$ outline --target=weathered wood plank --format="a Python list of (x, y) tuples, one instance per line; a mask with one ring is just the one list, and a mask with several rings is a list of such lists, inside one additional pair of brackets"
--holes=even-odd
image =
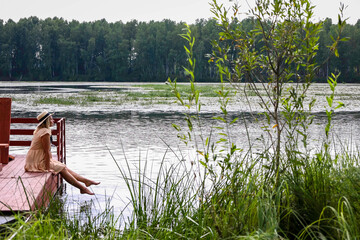
[[(33, 135), (35, 129), (10, 129), (10, 135)], [(52, 129), (51, 131), (52, 135), (56, 136), (57, 135), (59, 131), (58, 130)]]
[(56, 192), (48, 192), (50, 194), (45, 195), (44, 193), (48, 183), (53, 181), (52, 178), (44, 178), (45, 174), (41, 174), (43, 175), (34, 181), (27, 179), (18, 179), (16, 184), (12, 188), (8, 189), (8, 193), (1, 197), (3, 203), (5, 203), (1, 210), (2, 210), (25, 211), (33, 210), (39, 207), (43, 206), (43, 202), (47, 202), (53, 195)]
[(30, 177), (18, 176), (17, 178), (13, 178), (8, 185), (4, 190), (0, 198), (11, 206), (13, 210), (22, 210), (22, 205), (31, 205), (36, 196), (36, 186), (38, 181), (45, 182), (43, 179), (45, 174), (44, 173), (40, 173)]
[(23, 162), (24, 164), (25, 156), (23, 159), (19, 158), (16, 157), (15, 160), (9, 162), (8, 164), (4, 165), (3, 166), (3, 170), (0, 174), (0, 191), (5, 187), (10, 187), (9, 185), (13, 180), (15, 177), (20, 175), (21, 171), (24, 171), (24, 167)]
[[(37, 124), (40, 122), (35, 118), (11, 118), (11, 123), (33, 123)], [(58, 121), (62, 118), (53, 118), (56, 123)]]
[(31, 141), (12, 141), (14, 140), (10, 141), (10, 146), (29, 146), (31, 145)]
[(58, 176), (51, 173), (39, 173), (25, 172), (24, 168), (25, 160), (25, 156), (16, 156), (16, 158), (4, 167), (4, 171), (0, 173), (0, 211), (31, 211), (47, 205), (57, 190), (58, 180)]

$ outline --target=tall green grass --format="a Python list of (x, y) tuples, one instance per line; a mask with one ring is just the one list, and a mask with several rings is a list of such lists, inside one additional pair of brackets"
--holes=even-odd
[(280, 185), (274, 189), (274, 184), (265, 177), (264, 162), (262, 158), (251, 155), (240, 156), (234, 161), (233, 170), (215, 180), (210, 178), (210, 173), (204, 172), (201, 165), (194, 165), (190, 168), (182, 161), (168, 166), (163, 162), (155, 179), (146, 176), (147, 165), (140, 166), (135, 176), (131, 173), (130, 168), (120, 169), (131, 194), (131, 205), (134, 210), (132, 218), (123, 231), (121, 238), (126, 239), (356, 239), (360, 237), (359, 226), (360, 209), (358, 201), (360, 176), (358, 154), (349, 157), (349, 153), (344, 151), (338, 153), (334, 156), (328, 152), (321, 151), (314, 155), (308, 156), (307, 163), (282, 174)]
[(67, 211), (63, 201), (56, 196), (51, 203), (48, 209), (42, 209), (26, 214), (15, 214), (15, 221), (8, 223), (1, 228), (4, 230), (0, 232), (0, 238), (4, 239), (74, 239), (117, 239), (120, 235), (120, 225), (119, 216), (115, 216), (110, 206), (107, 206), (103, 212), (97, 213), (92, 212), (92, 208), (95, 208), (94, 202), (88, 202), (89, 206), (84, 210), (78, 209), (78, 211)]
[[(195, 159), (187, 159), (180, 155), (172, 163), (166, 162), (167, 151), (155, 175), (151, 175), (153, 166), (145, 159), (139, 159), (135, 173), (128, 159), (125, 165), (119, 166), (119, 173), (124, 179), (130, 193), (129, 207), (133, 214), (127, 219), (123, 216), (115, 216), (110, 208), (98, 214), (91, 213), (91, 209), (82, 217), (69, 215), (63, 210), (63, 203), (55, 201), (48, 212), (41, 211), (33, 214), (30, 221), (26, 223), (20, 215), (14, 224), (8, 226), (6, 232), (1, 237), (5, 239), (13, 235), (15, 239), (358, 239), (360, 235), (360, 206), (359, 202), (360, 186), (359, 153), (357, 149), (351, 150), (345, 147), (335, 150), (335, 145), (320, 148), (314, 153), (304, 154), (302, 163), (286, 170), (280, 177), (280, 183), (276, 188), (272, 179), (266, 175), (268, 162), (272, 153), (266, 149), (260, 154), (242, 152), (231, 159), (231, 169), (225, 171), (215, 165), (212, 173)], [(223, 159), (227, 154), (210, 154), (211, 162), (216, 155), (218, 160)], [(128, 220), (120, 226), (119, 219)], [(291, 156), (283, 153), (282, 158)], [(169, 151), (176, 151), (169, 147)]]

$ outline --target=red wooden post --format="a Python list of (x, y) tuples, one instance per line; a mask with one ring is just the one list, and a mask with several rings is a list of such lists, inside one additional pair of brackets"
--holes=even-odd
[(11, 98), (0, 98), (0, 163), (5, 164), (9, 163), (9, 154), (10, 134), (11, 112)]

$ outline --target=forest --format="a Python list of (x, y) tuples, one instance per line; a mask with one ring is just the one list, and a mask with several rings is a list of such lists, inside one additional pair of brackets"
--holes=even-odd
[[(106, 21), (105, 19), (91, 22), (68, 21), (61, 18), (48, 18), (43, 20), (36, 17), (22, 18), (17, 22), (0, 20), (0, 80), (23, 81), (102, 81), (163, 82), (169, 78), (184, 82), (187, 78), (182, 66), (186, 65), (187, 59), (184, 49), (185, 40), (178, 35), (184, 33), (185, 23), (166, 19), (162, 21), (141, 22), (134, 20), (124, 23), (120, 21), (112, 23)], [(323, 23), (323, 30), (320, 34), (318, 55), (316, 59), (320, 66), (316, 71), (316, 81), (325, 82), (330, 72), (342, 72), (338, 82), (360, 82), (360, 19), (355, 25), (347, 24), (344, 29), (341, 37), (349, 37), (348, 41), (341, 42), (338, 47), (340, 57), (330, 56), (328, 46), (332, 44), (331, 36), (336, 36), (337, 26), (328, 18)], [(198, 19), (195, 23), (189, 25), (196, 40), (194, 48), (194, 56), (196, 60), (196, 69), (195, 73), (197, 81), (210, 82), (218, 81), (215, 63), (211, 61), (212, 45), (212, 40), (219, 39), (219, 25), (215, 19)], [(256, 23), (254, 19), (248, 18), (231, 24), (251, 32)]]

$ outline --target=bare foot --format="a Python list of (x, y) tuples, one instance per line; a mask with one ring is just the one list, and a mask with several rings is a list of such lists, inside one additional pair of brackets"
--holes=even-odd
[(85, 182), (85, 185), (88, 187), (92, 185), (99, 185), (100, 183), (101, 182), (97, 182), (90, 180), (89, 180)]
[(81, 195), (82, 194), (95, 195), (95, 194), (88, 189), (86, 188), (82, 189), (84, 190), (80, 190)]

